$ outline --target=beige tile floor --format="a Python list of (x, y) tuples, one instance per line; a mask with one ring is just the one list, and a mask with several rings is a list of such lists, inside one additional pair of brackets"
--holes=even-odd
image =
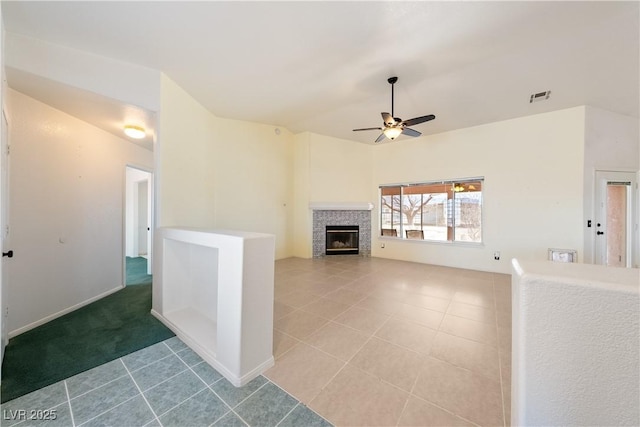
[(510, 414), (511, 344), (511, 276), (386, 259), (342, 256), (313, 259), (290, 258), (276, 261), (274, 320), (274, 354), (277, 362), (264, 375), (334, 424), (340, 426), (398, 426), (465, 425), (498, 426), (509, 425)]

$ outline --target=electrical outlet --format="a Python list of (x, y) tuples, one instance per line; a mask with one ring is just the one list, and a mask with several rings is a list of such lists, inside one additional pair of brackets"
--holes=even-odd
[(494, 259), (496, 260), (500, 260), (500, 251), (495, 251), (494, 254)]

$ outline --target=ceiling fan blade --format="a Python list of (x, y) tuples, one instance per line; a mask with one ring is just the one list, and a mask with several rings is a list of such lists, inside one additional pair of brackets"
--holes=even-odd
[(385, 138), (385, 134), (383, 133), (374, 141), (377, 143), (381, 141)]
[(382, 128), (378, 127), (372, 127), (370, 128), (365, 128), (353, 129), (353, 131), (360, 131), (377, 130), (382, 130)]
[(423, 116), (410, 119), (403, 122), (404, 126), (412, 126), (418, 124), (435, 119), (435, 115), (425, 115), (427, 116)]
[(392, 115), (386, 112), (382, 112), (381, 114), (385, 125), (390, 126), (396, 124), (396, 122), (392, 116)]
[(408, 128), (405, 127), (402, 131), (402, 134), (413, 137), (417, 137), (421, 135), (421, 132)]

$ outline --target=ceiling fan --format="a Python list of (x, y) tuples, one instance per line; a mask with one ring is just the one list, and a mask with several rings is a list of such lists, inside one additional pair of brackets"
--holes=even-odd
[(402, 134), (413, 137), (417, 137), (421, 135), (421, 133), (408, 127), (435, 119), (435, 115), (430, 115), (422, 116), (403, 121), (403, 120), (397, 117), (394, 117), (394, 84), (398, 81), (398, 77), (390, 77), (387, 81), (391, 86), (392, 102), (391, 114), (384, 112), (381, 113), (383, 119), (384, 127), (377, 127), (354, 129), (353, 131), (379, 130), (383, 132), (380, 135), (375, 141), (377, 143), (383, 140), (385, 137), (391, 140), (395, 139)]

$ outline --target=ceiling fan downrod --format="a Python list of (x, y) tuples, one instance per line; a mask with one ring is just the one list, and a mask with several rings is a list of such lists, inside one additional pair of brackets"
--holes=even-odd
[(392, 87), (391, 94), (392, 107), (391, 110), (391, 115), (394, 119), (395, 121), (394, 106), (394, 85), (397, 81), (398, 79), (399, 78), (395, 76), (393, 77), (388, 78), (388, 83), (390, 83)]

